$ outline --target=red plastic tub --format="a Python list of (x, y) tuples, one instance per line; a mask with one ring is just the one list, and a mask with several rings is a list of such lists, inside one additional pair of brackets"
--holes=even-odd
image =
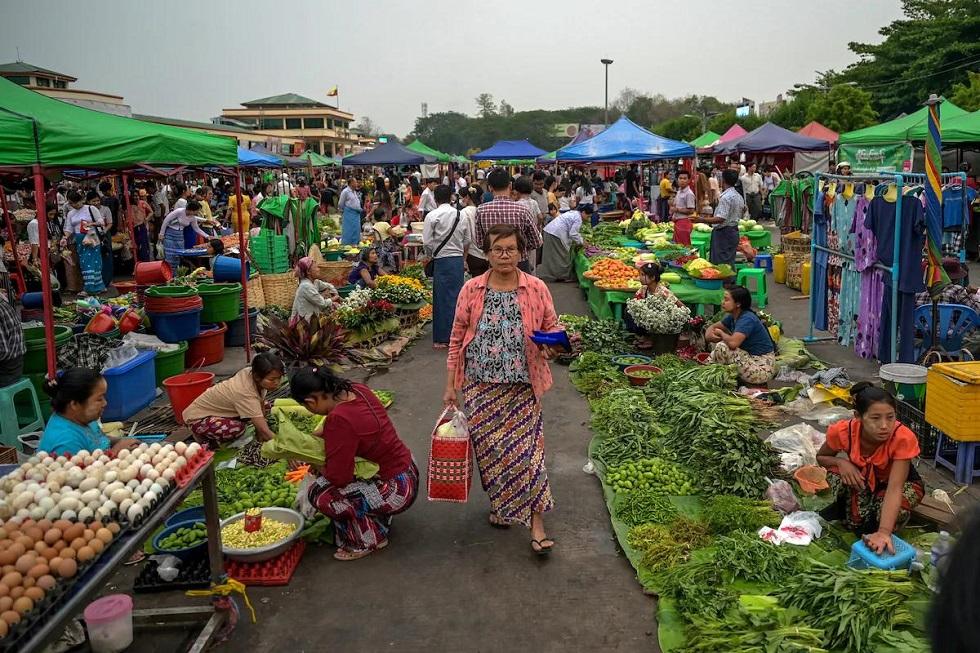
[(190, 404), (213, 384), (215, 374), (208, 372), (189, 372), (173, 376), (164, 380), (163, 385), (168, 394), (177, 423), (183, 425), (182, 413)]
[(136, 264), (134, 277), (137, 284), (142, 285), (165, 284), (170, 282), (173, 278), (173, 272), (169, 264), (165, 261), (155, 261), (151, 262), (141, 262)]
[(185, 365), (189, 369), (216, 364), (223, 360), (225, 350), (224, 335), (227, 330), (227, 325), (223, 322), (217, 325), (202, 325), (202, 329), (199, 335), (189, 341), (188, 349), (185, 356)]

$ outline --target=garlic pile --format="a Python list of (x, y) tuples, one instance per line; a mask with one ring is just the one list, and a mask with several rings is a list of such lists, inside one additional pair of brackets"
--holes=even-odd
[(142, 444), (131, 450), (121, 450), (115, 458), (100, 450), (90, 452), (83, 450), (70, 457), (52, 455), (40, 452), (0, 481), (0, 522), (10, 519), (59, 520), (86, 522), (119, 518), (136, 524), (174, 486), (176, 473), (204, 451), (198, 443)]

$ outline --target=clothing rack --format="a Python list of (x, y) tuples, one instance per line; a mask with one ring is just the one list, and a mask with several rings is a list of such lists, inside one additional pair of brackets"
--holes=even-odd
[[(896, 188), (895, 215), (896, 223), (893, 238), (892, 266), (886, 266), (878, 262), (875, 267), (891, 277), (891, 314), (885, 317), (889, 320), (891, 337), (890, 344), (890, 360), (896, 362), (898, 351), (898, 311), (899, 263), (900, 245), (902, 237), (902, 204), (904, 197), (903, 189), (907, 186), (925, 185), (928, 179), (924, 173), (889, 173), (884, 172), (876, 174), (852, 175), (847, 176), (827, 173), (816, 173), (815, 178), (815, 190), (813, 197), (813, 211), (815, 216), (818, 212), (819, 206), (821, 180), (836, 182), (861, 183), (876, 183), (894, 184)], [(816, 253), (820, 251), (854, 263), (855, 257), (840, 250), (816, 244), (816, 237), (811, 237), (810, 289), (809, 314), (809, 332), (802, 340), (808, 343), (831, 340), (831, 336), (815, 336), (814, 332), (817, 296), (815, 292), (817, 271), (816, 260)], [(945, 185), (955, 179), (959, 179), (966, 201), (966, 174), (962, 173), (941, 173), (941, 185)]]

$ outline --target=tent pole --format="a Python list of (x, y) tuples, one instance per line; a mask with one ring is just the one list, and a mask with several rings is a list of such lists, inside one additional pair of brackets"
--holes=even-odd
[[(13, 228), (13, 216), (8, 212), (8, 208), (5, 191), (0, 188), (0, 204), (5, 221), (12, 254), (17, 272), (17, 281), (20, 294), (23, 295), (26, 291), (26, 280), (16, 250), (16, 239)], [(46, 205), (44, 210), (46, 215)], [(40, 225), (40, 218), (38, 218), (39, 222)]]
[(135, 238), (135, 233), (131, 208), (130, 198), (128, 190), (128, 181), (126, 173), (122, 173), (121, 178), (121, 192), (123, 196), (124, 213), (131, 243), (131, 250), (134, 260), (134, 275), (135, 273), (135, 267), (136, 263), (140, 262), (137, 242)]
[(247, 265), (248, 259), (245, 242), (245, 226), (243, 222), (242, 207), (243, 199), (241, 191), (241, 175), (240, 168), (236, 165), (235, 173), (236, 212), (239, 226), (239, 243), (241, 266), (240, 264), (241, 274), (243, 314), (245, 334), (245, 354), (246, 362), (251, 362), (251, 339), (249, 317), (248, 293), (247, 289), (248, 277)]
[(39, 245), (41, 264), (41, 280), (43, 300), (43, 317), (46, 345), (46, 356), (48, 379), (54, 379), (56, 370), (56, 358), (54, 338), (54, 324), (52, 307), (53, 299), (50, 280), (50, 271), (48, 238), (47, 217), (44, 187), (44, 178), (39, 164), (34, 164), (33, 168), (35, 201), (39, 231)]

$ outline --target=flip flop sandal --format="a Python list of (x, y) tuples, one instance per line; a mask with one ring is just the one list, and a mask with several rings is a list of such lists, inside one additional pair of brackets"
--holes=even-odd
[(359, 551), (347, 551), (339, 549), (334, 553), (333, 557), (340, 561), (351, 561), (360, 559), (384, 549), (388, 545), (388, 541), (384, 541), (375, 548)]
[[(551, 553), (555, 543), (553, 539), (549, 537), (545, 537), (540, 540), (532, 539), (531, 544), (532, 551), (539, 556), (545, 556)], [(551, 546), (544, 547), (544, 542), (551, 542)], [(536, 549), (534, 545), (538, 545)]]
[(499, 529), (509, 529), (511, 525), (498, 519), (500, 518), (495, 519), (492, 515), (487, 519), (491, 527)]

